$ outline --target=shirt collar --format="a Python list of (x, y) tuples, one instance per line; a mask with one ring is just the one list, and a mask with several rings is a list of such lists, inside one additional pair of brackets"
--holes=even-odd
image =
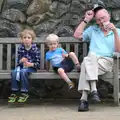
[[(34, 51), (36, 47), (36, 44), (32, 44), (32, 45), (31, 49), (28, 50), (33, 50)], [(23, 43), (22, 45), (22, 49), (25, 49), (25, 45)]]

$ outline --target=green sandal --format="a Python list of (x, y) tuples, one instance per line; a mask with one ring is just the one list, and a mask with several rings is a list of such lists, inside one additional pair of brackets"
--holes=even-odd
[(16, 94), (11, 94), (10, 97), (8, 97), (9, 100), (8, 101), (9, 103), (13, 103), (16, 102), (17, 96)]
[(29, 96), (28, 94), (24, 93), (22, 93), (18, 100), (18, 102), (22, 103), (26, 102)]

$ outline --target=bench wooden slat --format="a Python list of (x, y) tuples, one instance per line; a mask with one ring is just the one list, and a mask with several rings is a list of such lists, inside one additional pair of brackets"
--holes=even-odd
[(88, 51), (87, 50), (87, 43), (83, 43), (83, 57), (85, 57), (86, 56)]
[(18, 51), (19, 44), (16, 44), (15, 47), (15, 67), (17, 64), (17, 60), (16, 59), (18, 55), (17, 51)]
[[(61, 79), (59, 75), (53, 72), (39, 72), (35, 73), (32, 73), (29, 77), (29, 79), (47, 79), (45, 80), (52, 79)], [(68, 75), (70, 79), (77, 79), (77, 81), (79, 77), (79, 73), (75, 72), (71, 72), (66, 74)], [(5, 73), (0, 73), (0, 79), (4, 79), (2, 78), (6, 79), (10, 79), (11, 77), (11, 73), (9, 72), (3, 72)]]
[(77, 57), (78, 57), (78, 49), (79, 45), (77, 44), (75, 44), (74, 47), (74, 51)]
[(7, 69), (10, 70), (11, 68), (11, 44), (8, 44), (7, 47)]
[(44, 69), (44, 66), (45, 62), (44, 64), (45, 56), (45, 45), (43, 44), (41, 44), (40, 47), (41, 58), (40, 63), (40, 68), (43, 69)]
[(67, 44), (66, 42), (66, 50), (69, 54), (70, 50), (70, 44)]
[[(20, 42), (19, 38), (15, 38), (11, 37), (13, 38), (0, 38), (0, 44), (13, 44), (11, 43), (15, 44), (13, 43), (19, 44)], [(70, 43), (80, 43), (81, 41), (73, 37), (60, 37), (59, 40), (60, 38), (60, 43), (67, 43), (65, 42)], [(39, 37), (41, 38), (37, 37), (34, 41), (34, 43), (45, 43), (45, 38), (43, 37)], [(82, 41), (82, 43), (83, 43), (83, 42)]]
[(0, 44), (0, 69), (4, 68), (3, 67), (3, 44)]

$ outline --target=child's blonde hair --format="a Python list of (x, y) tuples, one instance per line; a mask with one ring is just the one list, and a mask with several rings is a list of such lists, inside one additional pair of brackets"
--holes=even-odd
[(31, 29), (25, 29), (20, 33), (20, 37), (22, 40), (23, 36), (27, 35), (25, 34), (30, 34), (32, 38), (32, 40), (34, 40), (36, 36), (35, 32)]
[(47, 45), (48, 45), (53, 42), (55, 42), (59, 43), (59, 37), (55, 34), (50, 34), (46, 37), (46, 41)]

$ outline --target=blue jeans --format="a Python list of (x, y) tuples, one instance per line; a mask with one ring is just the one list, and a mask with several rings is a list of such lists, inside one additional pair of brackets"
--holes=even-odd
[(11, 89), (12, 91), (16, 91), (20, 90), (22, 92), (28, 92), (29, 82), (28, 81), (28, 77), (29, 73), (34, 72), (36, 72), (36, 69), (32, 68), (21, 68), (20, 71), (20, 83), (17, 79), (16, 81), (17, 69), (19, 67), (17, 67), (12, 71), (11, 76), (12, 76), (11, 83)]

